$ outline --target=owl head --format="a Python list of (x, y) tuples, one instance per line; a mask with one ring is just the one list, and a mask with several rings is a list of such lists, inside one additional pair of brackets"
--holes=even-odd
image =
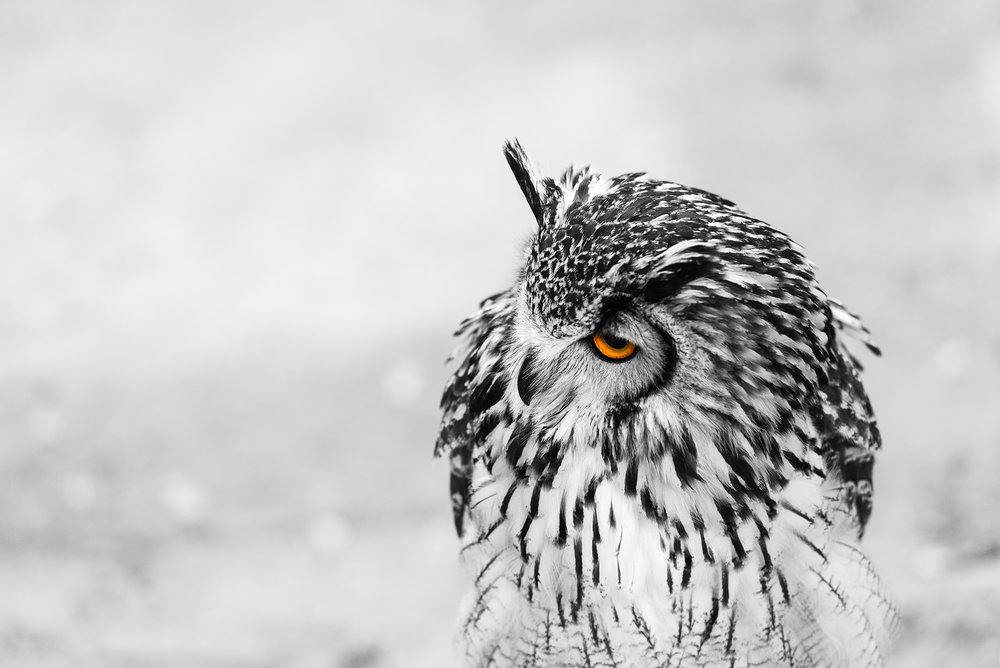
[(554, 427), (567, 420), (604, 436), (628, 422), (659, 423), (666, 441), (682, 440), (684, 432), (778, 432), (789, 429), (823, 380), (832, 342), (830, 308), (801, 249), (781, 232), (744, 214), (731, 202), (709, 193), (633, 173), (608, 179), (585, 169), (568, 171), (557, 181), (536, 175), (518, 142), (506, 144), (505, 154), (538, 223), (517, 286), (517, 318), (510, 334), (519, 398), (542, 421)]

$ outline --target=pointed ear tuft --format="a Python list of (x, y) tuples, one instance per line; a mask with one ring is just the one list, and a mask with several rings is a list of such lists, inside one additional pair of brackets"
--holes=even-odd
[(545, 205), (544, 200), (544, 185), (533, 169), (527, 156), (517, 139), (507, 140), (504, 144), (504, 154), (517, 182), (531, 209), (539, 225), (542, 226)]

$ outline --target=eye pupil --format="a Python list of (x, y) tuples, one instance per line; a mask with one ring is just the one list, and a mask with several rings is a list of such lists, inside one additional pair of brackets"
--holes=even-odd
[(623, 348), (627, 346), (629, 342), (625, 339), (614, 335), (606, 334), (602, 336), (606, 343), (613, 348), (619, 349)]

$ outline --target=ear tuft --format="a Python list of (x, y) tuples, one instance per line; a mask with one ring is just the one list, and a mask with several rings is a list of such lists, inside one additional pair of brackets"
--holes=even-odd
[(544, 207), (544, 186), (541, 179), (536, 174), (524, 150), (516, 138), (508, 140), (504, 143), (504, 154), (518, 184), (532, 211), (539, 225), (543, 225)]

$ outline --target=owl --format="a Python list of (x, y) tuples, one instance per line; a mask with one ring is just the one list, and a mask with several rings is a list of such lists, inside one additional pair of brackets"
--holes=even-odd
[(893, 608), (860, 542), (872, 505), (872, 468), (881, 440), (856, 359), (862, 348), (880, 354), (859, 318), (819, 288), (811, 262), (789, 237), (712, 193), (635, 173), (608, 178), (585, 168), (570, 168), (558, 179), (540, 176), (516, 140), (505, 143), (505, 156), (537, 223), (512, 286), (488, 298), (460, 327), (456, 368), (442, 395), (443, 416), (435, 455), (448, 456), (454, 519), (471, 585), (459, 620), (462, 666), (881, 666), (894, 620)]

